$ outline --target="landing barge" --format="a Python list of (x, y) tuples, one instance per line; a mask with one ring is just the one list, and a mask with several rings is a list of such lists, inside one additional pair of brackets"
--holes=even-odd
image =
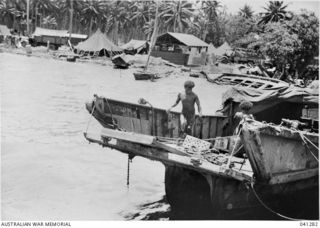
[[(271, 219), (319, 219), (318, 158), (318, 134), (315, 124), (317, 120), (304, 116), (308, 121), (308, 129), (300, 129), (278, 123), (279, 119), (275, 119), (273, 123), (260, 122), (261, 118), (265, 118), (270, 109), (282, 112), (277, 114), (284, 118), (289, 118), (304, 115), (301, 104), (317, 109), (317, 96), (304, 91), (296, 91), (291, 88), (278, 89), (267, 95), (258, 91), (242, 91), (238, 88), (224, 94), (224, 108), (221, 115), (203, 116), (202, 120), (197, 117), (192, 132), (192, 136), (187, 136), (184, 140), (180, 139), (180, 113), (173, 112), (169, 115), (163, 110), (149, 106), (118, 101), (96, 96), (92, 102), (86, 104), (87, 110), (100, 122), (103, 127), (102, 131), (96, 135), (85, 134), (86, 140), (129, 154), (130, 157), (139, 156), (162, 162), (166, 166), (165, 181), (166, 196), (176, 219)], [(239, 135), (232, 135), (234, 128), (240, 124), (233, 119), (234, 114), (238, 109), (240, 97), (248, 99), (248, 93), (254, 98), (254, 113), (258, 120), (248, 120), (241, 123), (241, 130)], [(282, 109), (291, 106), (291, 110)]]

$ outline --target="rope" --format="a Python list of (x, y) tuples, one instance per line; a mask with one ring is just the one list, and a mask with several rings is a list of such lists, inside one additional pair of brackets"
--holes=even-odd
[(300, 137), (307, 149), (315, 159), (318, 163), (319, 162), (318, 157), (317, 159), (316, 155), (313, 154), (308, 145), (306, 141), (307, 141), (319, 151), (319, 148), (315, 145), (306, 137), (302, 134), (303, 133), (294, 129), (290, 129), (298, 133)]
[(243, 129), (240, 129), (237, 135), (237, 137), (235, 143), (235, 144), (229, 157), (228, 160), (226, 167), (229, 168), (230, 166), (231, 161), (231, 157), (232, 157), (235, 151), (236, 146), (240, 137), (239, 137), (242, 130)]
[(109, 109), (113, 124), (116, 125), (117, 125), (115, 121), (114, 120), (112, 111), (107, 98), (105, 98), (108, 108)]
[(273, 210), (264, 203), (255, 191), (253, 182), (251, 182), (251, 186), (250, 184), (252, 191), (253, 189), (253, 192), (257, 199), (263, 207), (267, 208), (266, 209), (274, 214), (278, 215), (278, 216), (288, 220), (298, 221), (303, 220), (307, 220), (305, 219), (299, 219), (286, 216), (279, 213)]
[(86, 134), (88, 131), (89, 125), (92, 119), (93, 113), (95, 109), (95, 102), (92, 109), (89, 119), (89, 120), (87, 124), (86, 130)]
[(130, 179), (130, 164), (131, 160), (129, 155), (128, 153), (128, 157), (127, 170), (127, 186), (129, 189)]

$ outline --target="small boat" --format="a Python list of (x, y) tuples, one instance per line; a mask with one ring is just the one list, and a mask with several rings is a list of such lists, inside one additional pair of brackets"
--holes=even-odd
[(159, 75), (158, 77), (157, 74), (148, 72), (135, 72), (134, 74), (133, 72), (135, 80), (152, 80), (159, 79)]
[(65, 59), (69, 62), (76, 62), (76, 57), (74, 56), (67, 56), (67, 59)]
[(256, 89), (270, 89), (284, 87), (289, 86), (289, 84), (283, 81), (276, 79), (252, 75), (240, 74), (226, 73), (222, 73), (224, 74), (207, 74), (206, 76), (208, 81), (214, 83), (221, 85), (227, 85), (238, 86)]
[(121, 55), (117, 55), (112, 58), (112, 61), (114, 65), (114, 68), (119, 69), (127, 69), (130, 65), (124, 58), (124, 54), (119, 54)]
[(154, 23), (154, 27), (151, 39), (150, 46), (147, 59), (146, 64), (143, 71), (141, 72), (139, 72), (133, 73), (135, 78), (135, 80), (149, 80), (153, 81), (158, 78), (159, 78), (157, 74), (153, 73), (147, 71), (149, 63), (151, 53), (155, 45), (157, 33), (158, 33), (158, 20), (159, 8), (159, 4), (157, 1), (156, 6), (155, 19)]
[[(162, 162), (166, 168), (166, 178), (165, 182), (167, 198), (173, 210), (182, 210), (181, 196), (185, 196), (187, 191), (199, 188), (194, 186), (190, 187), (184, 186), (183, 182), (192, 183), (195, 173), (200, 174), (198, 182), (202, 179), (207, 183), (207, 188), (192, 197), (207, 205), (203, 200), (209, 200), (210, 204), (209, 210), (211, 214), (211, 219), (286, 219), (290, 218), (305, 219), (318, 219), (319, 214), (318, 203), (319, 199), (318, 190), (318, 151), (303, 145), (303, 139), (308, 140), (310, 146), (318, 143), (318, 135), (312, 134), (297, 132), (284, 127), (267, 124), (255, 121), (244, 122), (240, 136), (219, 137), (206, 141), (188, 136), (183, 140), (178, 138), (157, 137), (114, 129), (103, 128), (100, 134), (96, 136), (85, 133), (85, 138), (90, 142), (97, 143), (103, 146), (115, 149), (128, 154), (131, 158), (135, 156), (141, 156), (148, 159)], [(182, 180), (176, 179), (175, 174), (176, 170), (184, 172), (185, 176)], [(189, 202), (188, 197), (183, 200)]]

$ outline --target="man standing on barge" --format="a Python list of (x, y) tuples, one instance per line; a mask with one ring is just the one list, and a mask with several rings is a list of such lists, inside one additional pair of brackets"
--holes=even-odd
[(182, 104), (182, 121), (181, 119), (182, 132), (190, 135), (191, 133), (192, 128), (195, 121), (195, 104), (197, 104), (200, 119), (202, 116), (202, 111), (199, 98), (198, 97), (192, 90), (195, 85), (196, 84), (192, 81), (186, 81), (184, 84), (185, 91), (178, 94), (178, 96), (176, 102), (166, 111), (170, 114), (171, 109), (179, 104), (180, 100)]

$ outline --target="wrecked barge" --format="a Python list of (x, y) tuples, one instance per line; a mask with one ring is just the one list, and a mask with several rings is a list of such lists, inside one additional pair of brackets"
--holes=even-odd
[[(317, 96), (301, 90), (288, 88), (273, 89), (268, 92), (241, 90), (241, 88), (231, 89), (224, 94), (223, 98), (224, 104), (223, 115), (203, 116), (202, 120), (197, 117), (192, 132), (193, 140), (189, 143), (179, 140), (180, 114), (174, 112), (169, 115), (163, 110), (143, 105), (118, 101), (96, 96), (94, 101), (86, 104), (87, 109), (104, 127), (99, 135), (84, 134), (87, 140), (127, 153), (130, 157), (141, 156), (162, 162), (166, 166), (165, 181), (166, 196), (176, 219), (194, 219), (200, 210), (204, 219), (319, 219), (318, 158), (318, 137), (315, 117), (310, 121), (308, 116), (303, 116), (311, 123), (309, 132), (303, 131), (280, 125), (282, 118), (297, 119), (306, 113), (302, 111), (306, 104), (311, 108), (318, 108)], [(276, 124), (269, 124), (257, 121), (243, 121), (239, 137), (231, 136), (238, 123), (233, 117), (238, 108), (239, 101), (250, 98), (254, 103), (253, 113), (258, 121), (264, 120)], [(271, 115), (274, 111), (278, 115)]]

